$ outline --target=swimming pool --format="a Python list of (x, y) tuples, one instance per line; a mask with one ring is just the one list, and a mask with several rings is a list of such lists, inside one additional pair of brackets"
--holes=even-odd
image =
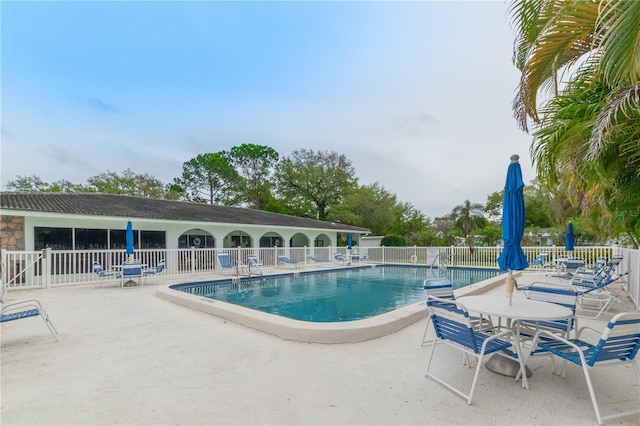
[[(251, 280), (240, 280), (236, 282), (228, 279), (195, 283), (170, 284), (159, 287), (156, 291), (156, 296), (176, 304), (187, 307), (195, 311), (209, 314), (222, 319), (288, 340), (310, 343), (319, 343), (330, 344), (359, 342), (381, 337), (398, 331), (425, 318), (427, 313), (422, 286), (422, 280), (428, 268), (404, 266), (401, 273), (412, 276), (414, 273), (422, 275), (418, 281), (418, 301), (386, 312), (363, 319), (348, 321), (316, 322), (293, 319), (207, 297), (203, 294), (228, 288), (232, 291), (245, 291), (244, 287), (255, 287), (259, 290), (259, 283)], [(467, 294), (475, 294), (483, 292), (488, 288), (503, 284), (506, 274), (501, 274), (497, 271), (491, 271), (500, 275), (455, 290)], [(454, 280), (458, 277), (471, 281), (466, 275), (473, 275), (477, 270), (450, 268)], [(359, 267), (343, 267), (339, 269), (352, 270), (352, 278), (355, 271), (359, 269), (377, 269), (383, 267), (368, 265)], [(321, 270), (309, 272), (305, 271), (299, 273), (300, 277), (331, 272), (335, 270)], [(279, 283), (281, 278), (298, 274), (290, 272), (271, 275), (264, 278), (273, 279), (277, 278)], [(294, 290), (299, 291), (301, 286), (296, 286)], [(274, 287), (276, 281), (270, 281)], [(393, 275), (387, 271), (386, 275)], [(184, 329), (188, 329), (187, 322)], [(514, 276), (520, 275), (517, 271)]]
[(245, 278), (240, 280), (232, 280), (174, 285), (173, 289), (297, 320), (315, 322), (341, 322), (365, 319), (391, 311), (410, 304), (424, 300), (423, 282), (426, 277), (446, 277), (453, 283), (454, 289), (493, 277), (501, 273), (497, 270), (458, 268), (450, 268), (446, 270), (430, 269), (423, 267), (383, 265), (385, 266), (309, 272), (293, 275)]

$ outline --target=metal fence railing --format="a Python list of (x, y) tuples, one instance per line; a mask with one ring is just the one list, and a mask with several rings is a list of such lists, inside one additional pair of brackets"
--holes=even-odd
[[(1, 253), (2, 271), (2, 281), (7, 289), (28, 289), (96, 283), (102, 279), (93, 272), (93, 262), (99, 262), (106, 271), (123, 264), (127, 255), (121, 250), (74, 250), (8, 251), (3, 249)], [(164, 275), (169, 276), (178, 276), (214, 273), (222, 269), (218, 257), (219, 252), (227, 252), (234, 265), (249, 265), (248, 256), (256, 256), (262, 264), (255, 273), (260, 273), (265, 269), (287, 267), (278, 262), (278, 256), (286, 256), (294, 262), (309, 263), (308, 255), (320, 260), (333, 261), (337, 252), (345, 258), (349, 254), (346, 247), (244, 248), (216, 249), (191, 247), (180, 249), (144, 249), (135, 251), (135, 258), (148, 267), (154, 268), (163, 259), (166, 265)], [(356, 247), (351, 253), (358, 253), (365, 262), (383, 264), (388, 263), (418, 265), (436, 267), (441, 265), (480, 268), (496, 268), (501, 247), (415, 247)], [(585, 267), (592, 267), (600, 257), (607, 259), (614, 255), (624, 255), (624, 260), (620, 266), (622, 273), (629, 272), (625, 277), (627, 292), (637, 307), (640, 301), (640, 250), (623, 248), (615, 246), (581, 246), (569, 253), (563, 247), (549, 246), (522, 247), (530, 265), (542, 252), (547, 254), (545, 264), (529, 266), (533, 270), (552, 270), (556, 268), (556, 260), (565, 257), (584, 259)]]

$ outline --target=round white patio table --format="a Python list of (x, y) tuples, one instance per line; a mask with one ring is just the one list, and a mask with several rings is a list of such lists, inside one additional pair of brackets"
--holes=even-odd
[[(573, 316), (571, 309), (553, 303), (523, 298), (512, 298), (511, 305), (507, 296), (493, 296), (480, 295), (476, 296), (464, 296), (455, 300), (460, 303), (471, 313), (506, 318), (509, 327), (512, 320), (544, 321), (566, 319)], [(515, 378), (520, 368), (518, 362), (498, 354), (489, 358), (485, 364), (486, 368), (498, 374)], [(520, 343), (518, 322), (516, 325), (516, 342), (520, 347), (520, 353), (526, 357)], [(523, 378), (523, 383), (528, 389), (527, 377), (532, 374), (528, 369)]]

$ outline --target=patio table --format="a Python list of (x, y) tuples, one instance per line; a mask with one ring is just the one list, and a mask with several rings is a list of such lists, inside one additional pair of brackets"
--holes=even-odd
[[(571, 309), (553, 303), (523, 298), (513, 298), (510, 305), (506, 296), (493, 296), (480, 295), (462, 297), (455, 300), (465, 306), (468, 311), (475, 314), (494, 316), (507, 319), (508, 328), (512, 321), (516, 321), (516, 343), (521, 348), (520, 353), (527, 357), (522, 348), (520, 336), (520, 324), (518, 320), (539, 321), (545, 321), (565, 319), (573, 316)], [(516, 377), (520, 369), (519, 364), (515, 361), (495, 353), (485, 364), (486, 368), (495, 373), (512, 377)], [(528, 369), (523, 374), (523, 386), (528, 389), (527, 377), (532, 374)]]

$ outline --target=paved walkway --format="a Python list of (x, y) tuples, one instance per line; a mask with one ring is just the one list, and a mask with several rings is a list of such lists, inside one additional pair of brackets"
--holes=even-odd
[[(330, 345), (286, 341), (158, 298), (154, 293), (160, 284), (156, 283), (140, 288), (127, 288), (82, 286), (9, 293), (9, 301), (35, 297), (45, 305), (59, 332), (59, 342), (54, 342), (41, 320), (35, 318), (2, 324), (1, 425), (209, 425), (218, 424), (391, 425), (532, 425), (543, 424), (584, 425), (597, 424), (584, 378), (580, 369), (570, 367), (566, 380), (552, 375), (550, 363), (544, 359), (531, 359), (530, 390), (524, 390), (512, 379), (482, 370), (472, 406), (423, 375), (429, 348), (420, 346), (425, 320), (390, 335), (361, 343)], [(630, 409), (640, 403), (640, 394), (631, 366), (597, 370), (592, 375), (604, 412)], [(439, 358), (454, 376), (470, 384), (472, 371), (461, 367), (459, 352), (443, 347), (440, 354), (452, 353)], [(640, 425), (640, 415), (615, 421), (611, 424)], [(615, 305), (614, 310), (633, 309), (632, 305)], [(583, 321), (601, 328), (605, 322)], [(518, 281), (524, 283), (535, 278), (526, 275)], [(491, 291), (501, 295), (501, 286)]]

